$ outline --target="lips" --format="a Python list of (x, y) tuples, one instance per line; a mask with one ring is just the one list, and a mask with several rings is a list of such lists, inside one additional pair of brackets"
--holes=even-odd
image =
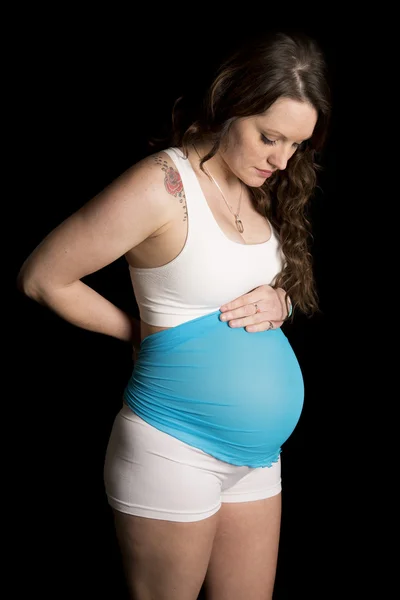
[(265, 177), (270, 177), (268, 176), (272, 175), (273, 171), (268, 170), (264, 170), (256, 168), (256, 169), (260, 174), (261, 175)]

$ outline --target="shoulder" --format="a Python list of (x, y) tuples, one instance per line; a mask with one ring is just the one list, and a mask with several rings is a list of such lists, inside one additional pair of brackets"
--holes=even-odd
[(137, 182), (142, 181), (142, 183), (153, 186), (161, 187), (169, 193), (175, 194), (182, 190), (182, 183), (179, 171), (176, 164), (166, 151), (171, 149), (167, 149), (152, 154), (133, 165), (130, 171), (131, 178)]
[(178, 183), (180, 177), (176, 167), (173, 161), (169, 156), (166, 151), (160, 151), (144, 158), (135, 163), (123, 172), (113, 181), (107, 186), (106, 191), (113, 193), (115, 198), (135, 200), (135, 202), (158, 205), (163, 204), (168, 197), (167, 191), (174, 194), (181, 187)]
[(171, 197), (180, 198), (184, 195), (184, 191), (183, 184), (179, 170), (179, 165), (169, 156), (168, 152), (164, 150), (150, 155), (136, 163), (120, 176), (118, 184), (125, 187), (129, 194), (131, 194), (138, 200), (144, 201), (148, 204), (163, 210), (173, 209), (175, 203), (171, 203)]
[[(174, 178), (172, 174), (174, 163), (166, 152), (162, 151), (148, 156), (138, 161), (129, 167), (112, 181), (91, 200), (80, 209), (79, 215), (88, 221), (92, 222), (101, 220), (120, 231), (127, 227), (127, 236), (134, 234), (136, 244), (153, 234), (168, 223), (175, 219), (181, 202), (179, 185), (173, 186)], [(136, 223), (135, 232), (132, 228), (132, 223)], [(175, 198), (180, 198), (177, 203)]]
[(116, 178), (100, 195), (113, 206), (112, 210), (122, 211), (129, 219), (136, 218), (136, 220), (144, 221), (152, 228), (152, 232), (177, 218), (180, 212), (184, 197), (183, 183), (176, 162), (168, 155), (169, 148), (152, 154), (136, 162)]

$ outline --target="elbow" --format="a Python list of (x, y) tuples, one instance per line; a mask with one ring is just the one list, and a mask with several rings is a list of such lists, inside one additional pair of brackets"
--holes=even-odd
[(40, 287), (39, 283), (34, 275), (30, 274), (26, 268), (23, 265), (17, 275), (16, 284), (17, 290), (26, 296), (32, 299), (37, 301), (40, 299), (40, 295), (39, 291)]

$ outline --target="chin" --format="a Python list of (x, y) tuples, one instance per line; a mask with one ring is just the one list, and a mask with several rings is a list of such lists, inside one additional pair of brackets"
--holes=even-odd
[(258, 188), (262, 186), (267, 180), (267, 178), (257, 177), (253, 177), (252, 179), (248, 181), (244, 181), (244, 183), (250, 187), (254, 188)]

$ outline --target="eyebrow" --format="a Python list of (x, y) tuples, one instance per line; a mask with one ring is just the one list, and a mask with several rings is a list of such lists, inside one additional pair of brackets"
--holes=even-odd
[[(284, 141), (288, 141), (288, 138), (278, 131), (267, 127), (268, 128), (263, 128), (266, 130), (281, 137)], [(311, 139), (312, 136), (309, 137), (304, 139), (303, 142), (308, 140)]]

